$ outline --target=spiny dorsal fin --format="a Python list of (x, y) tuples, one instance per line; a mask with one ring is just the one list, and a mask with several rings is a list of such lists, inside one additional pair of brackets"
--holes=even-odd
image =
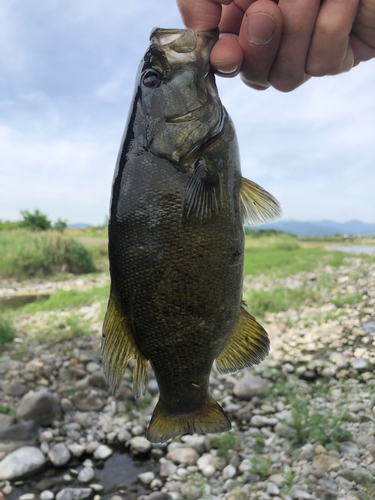
[(270, 222), (281, 217), (282, 211), (279, 202), (269, 193), (260, 186), (253, 182), (242, 177), (240, 188), (240, 201), (243, 218), (245, 223), (252, 225), (257, 225)]
[(208, 401), (206, 405), (191, 413), (174, 415), (168, 413), (163, 406), (162, 402), (159, 400), (154, 410), (147, 434), (147, 439), (151, 442), (155, 443), (164, 442), (173, 437), (183, 434), (190, 433), (190, 434), (197, 433), (203, 434), (224, 432), (231, 429), (231, 424), (220, 405), (214, 399), (211, 395), (208, 395)]
[(127, 319), (122, 312), (115, 291), (111, 287), (111, 291), (106, 314), (103, 325), (102, 344), (103, 369), (108, 383), (113, 394), (115, 395), (121, 384), (125, 370), (130, 359), (135, 354), (138, 362), (135, 371), (135, 394), (140, 395), (140, 393), (144, 394), (147, 384), (147, 361), (136, 347)]
[(203, 158), (196, 161), (194, 172), (188, 183), (185, 194), (182, 206), (182, 215), (184, 219), (194, 214), (198, 219), (205, 219), (210, 217), (214, 214), (217, 214), (222, 203), (222, 194), (220, 173), (209, 171)]
[(221, 353), (216, 359), (216, 366), (220, 374), (226, 374), (233, 373), (246, 367), (252, 366), (254, 364), (258, 364), (268, 355), (270, 344), (268, 336), (266, 332), (246, 310), (243, 302), (238, 321), (231, 333)]

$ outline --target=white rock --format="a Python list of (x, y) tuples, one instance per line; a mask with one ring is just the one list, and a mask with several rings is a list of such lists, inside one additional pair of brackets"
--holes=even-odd
[(236, 469), (233, 465), (229, 464), (223, 469), (222, 474), (224, 480), (232, 479), (236, 474)]
[(152, 472), (144, 472), (146, 473), (142, 473), (137, 476), (140, 481), (141, 482), (146, 485), (149, 485), (155, 478), (155, 474)]
[(278, 487), (274, 483), (270, 482), (267, 485), (267, 493), (273, 496), (279, 495), (280, 491)]
[(209, 464), (204, 467), (203, 467), (202, 471), (202, 475), (206, 477), (211, 477), (215, 474), (216, 470), (214, 466), (211, 464)]
[(75, 457), (79, 457), (82, 456), (85, 451), (85, 446), (81, 445), (77, 443), (70, 443), (72, 444), (68, 444), (67, 446), (69, 450)]
[(85, 483), (92, 481), (95, 476), (95, 470), (91, 467), (83, 467), (80, 471), (78, 475), (78, 481)]
[(94, 454), (94, 458), (102, 460), (104, 460), (106, 459), (113, 454), (113, 450), (109, 447), (105, 445), (101, 444), (95, 449)]
[(124, 427), (120, 429), (120, 430), (117, 434), (117, 438), (120, 443), (123, 443), (130, 440), (132, 437), (132, 436), (128, 430)]
[(188, 447), (189, 448), (176, 448), (171, 451), (167, 454), (166, 458), (172, 461), (177, 464), (184, 463), (188, 465), (194, 465), (197, 461), (199, 456), (196, 450)]
[(26, 493), (22, 495), (19, 498), (19, 500), (35, 500), (36, 495), (33, 493)]
[(22, 447), (7, 455), (0, 463), (0, 480), (15, 479), (31, 473), (40, 469), (46, 463), (46, 458), (39, 448), (33, 447)]
[(163, 458), (160, 459), (160, 476), (162, 477), (166, 477), (171, 476), (176, 472), (177, 468), (177, 467), (172, 461), (168, 460), (163, 457)]
[(89, 497), (92, 493), (92, 492), (91, 488), (71, 488), (67, 487), (58, 492), (56, 496), (56, 500), (83, 500)]
[(212, 463), (213, 456), (209, 453), (205, 453), (197, 460), (196, 464), (200, 470), (203, 470), (207, 465), (211, 465)]
[(139, 453), (147, 453), (151, 448), (151, 444), (146, 438), (139, 436), (137, 436), (130, 439), (130, 445), (133, 450)]
[(51, 461), (54, 465), (59, 467), (62, 466), (66, 465), (69, 461), (71, 457), (71, 454), (67, 447), (62, 443), (56, 443), (48, 452), (48, 456)]
[(53, 492), (49, 490), (44, 490), (40, 495), (40, 500), (53, 500), (55, 496)]

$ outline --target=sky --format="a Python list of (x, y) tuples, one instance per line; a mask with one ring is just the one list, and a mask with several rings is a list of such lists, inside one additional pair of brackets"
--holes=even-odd
[[(65, 219), (70, 223), (83, 222), (94, 224), (103, 223), (109, 210), (112, 179), (117, 155), (133, 93), (137, 68), (149, 44), (149, 35), (153, 27), (182, 28), (183, 24), (174, 0), (44, 0), (0, 0), (0, 220), (18, 220), (21, 210), (40, 210), (52, 220)], [(282, 93), (272, 89), (261, 92), (246, 87), (240, 79), (217, 79), (221, 100), (233, 119), (238, 135), (243, 175), (259, 184), (277, 197), (283, 207), (283, 219), (310, 220), (330, 219), (339, 222), (355, 219), (375, 223), (375, 60), (361, 64), (344, 75), (312, 79), (291, 93)]]

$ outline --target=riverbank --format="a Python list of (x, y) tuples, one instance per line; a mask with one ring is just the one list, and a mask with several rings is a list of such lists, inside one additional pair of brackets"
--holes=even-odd
[[(248, 499), (271, 500), (307, 499), (368, 500), (375, 497), (375, 373), (375, 264), (365, 258), (348, 256), (339, 267), (323, 263), (311, 270), (280, 277), (262, 275), (245, 278), (245, 295), (251, 312), (253, 299), (279, 297), (279, 290), (284, 290), (285, 301), (295, 293), (309, 290), (297, 307), (281, 308), (278, 302), (270, 302), (261, 322), (269, 333), (272, 345), (270, 356), (261, 365), (224, 377), (213, 371), (209, 389), (231, 418), (233, 430), (228, 434), (211, 436), (184, 436), (166, 444), (153, 445), (145, 439), (145, 432), (158, 395), (157, 385), (151, 370), (149, 387), (144, 398), (134, 401), (132, 387), (132, 361), (116, 398), (110, 394), (100, 367), (100, 326), (104, 307), (100, 300), (73, 310), (90, 325), (84, 336), (70, 336), (63, 317), (73, 311), (23, 313), (15, 320), (17, 335), (12, 344), (3, 347), (0, 359), (0, 488), (7, 499), (38, 500), (110, 499), (146, 497), (151, 500), (214, 499), (243, 500)], [(44, 344), (35, 332), (53, 317), (57, 328), (65, 333)]]

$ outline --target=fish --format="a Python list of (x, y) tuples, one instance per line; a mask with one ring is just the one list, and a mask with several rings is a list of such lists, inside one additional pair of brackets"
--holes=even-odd
[(133, 376), (134, 397), (144, 396), (147, 387), (148, 361), (152, 366), (159, 388), (159, 397), (147, 431), (149, 442), (162, 442), (184, 433), (217, 433), (230, 430), (231, 422), (209, 392), (209, 377), (214, 362), (219, 373), (228, 374), (261, 362), (269, 352), (268, 334), (248, 311), (242, 297), (244, 262), (244, 223), (260, 224), (277, 218), (282, 213), (278, 201), (259, 185), (242, 177), (237, 139), (233, 123), (221, 102), (210, 63), (210, 51), (218, 38), (219, 30), (205, 31), (154, 28), (150, 37), (150, 45), (139, 67), (134, 94), (114, 173), (109, 223), (110, 294), (102, 334), (103, 367), (111, 391), (116, 394), (129, 361), (133, 356), (136, 361)]

